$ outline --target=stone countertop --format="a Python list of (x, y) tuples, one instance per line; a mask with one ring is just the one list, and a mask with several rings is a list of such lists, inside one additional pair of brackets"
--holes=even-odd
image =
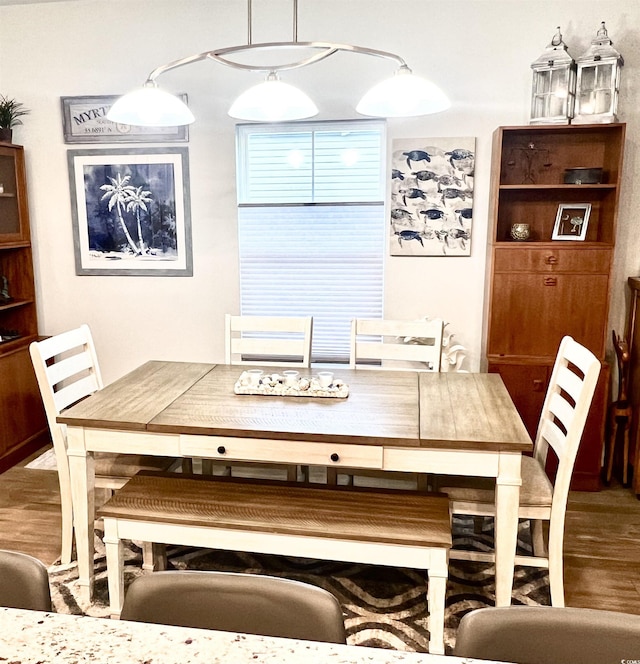
[(18, 664), (70, 663), (115, 664), (205, 664), (252, 662), (263, 664), (316, 664), (320, 663), (341, 664), (464, 664), (472, 660), (436, 655), (393, 651), (382, 649), (304, 641), (133, 622), (4, 608), (0, 608), (0, 660)]

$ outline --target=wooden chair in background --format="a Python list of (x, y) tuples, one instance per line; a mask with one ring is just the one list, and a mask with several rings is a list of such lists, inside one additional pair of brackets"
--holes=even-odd
[(616, 354), (618, 378), (618, 386), (617, 399), (611, 404), (609, 414), (608, 460), (606, 470), (606, 483), (611, 482), (615, 452), (621, 424), (623, 426), (622, 435), (623, 444), (622, 465), (622, 484), (627, 486), (628, 480), (629, 452), (629, 436), (633, 413), (631, 401), (628, 396), (627, 390), (630, 356), (627, 340), (621, 337), (612, 330), (613, 346)]

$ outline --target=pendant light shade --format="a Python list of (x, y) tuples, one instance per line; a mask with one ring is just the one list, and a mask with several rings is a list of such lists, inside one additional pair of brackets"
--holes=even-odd
[[(238, 97), (228, 112), (231, 117), (246, 121), (265, 122), (293, 121), (310, 118), (319, 113), (315, 103), (302, 91), (278, 79), (277, 73), (308, 67), (340, 52), (392, 60), (398, 68), (395, 76), (374, 86), (362, 99), (356, 109), (360, 114), (378, 117), (407, 117), (435, 113), (449, 108), (450, 102), (442, 90), (432, 83), (413, 74), (402, 57), (391, 52), (343, 43), (314, 41), (304, 42), (297, 39), (297, 0), (293, 0), (293, 41), (252, 43), (252, 0), (247, 0), (248, 39), (246, 44), (197, 53), (156, 67), (149, 75), (143, 89), (125, 95), (112, 106), (106, 118), (119, 123), (147, 126), (175, 126), (193, 123), (194, 116), (185, 104), (177, 98), (157, 88), (156, 79), (161, 75), (176, 68), (206, 60), (239, 70), (268, 73), (266, 81), (251, 88)], [(267, 65), (258, 62), (250, 64), (234, 58), (245, 55), (255, 56), (263, 51), (279, 51), (285, 58), (287, 53), (294, 53), (294, 59)]]
[(407, 66), (403, 65), (398, 70), (394, 76), (377, 84), (366, 93), (356, 107), (356, 111), (363, 115), (378, 117), (408, 117), (431, 114), (445, 110), (450, 107), (450, 101), (441, 89), (433, 83), (421, 77), (414, 75)]
[(297, 120), (312, 117), (318, 113), (318, 109), (314, 102), (303, 92), (294, 86), (280, 81), (274, 73), (270, 73), (267, 80), (248, 89), (235, 100), (228, 112), (231, 117), (243, 120), (261, 122), (273, 122)]
[(185, 125), (194, 122), (195, 118), (189, 108), (179, 99), (173, 95), (153, 85), (145, 85), (145, 86), (122, 96), (114, 103), (107, 114), (107, 118), (113, 122), (131, 125), (160, 127)]

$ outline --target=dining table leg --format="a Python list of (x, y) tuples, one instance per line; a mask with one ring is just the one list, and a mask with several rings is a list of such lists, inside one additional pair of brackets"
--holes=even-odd
[(507, 606), (511, 604), (518, 529), (519, 495), (521, 483), (521, 454), (500, 454), (498, 475), (496, 479), (495, 506), (495, 556), (496, 606)]
[(84, 442), (84, 429), (70, 426), (67, 433), (67, 453), (69, 461), (69, 466), (73, 511), (74, 530), (78, 568), (78, 581), (80, 598), (84, 601), (90, 602), (93, 596), (94, 578), (94, 540), (93, 536), (95, 516), (95, 466), (93, 453), (87, 452)]

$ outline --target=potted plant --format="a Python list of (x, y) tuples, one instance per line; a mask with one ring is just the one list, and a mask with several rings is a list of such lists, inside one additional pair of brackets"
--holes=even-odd
[(14, 99), (10, 99), (4, 95), (0, 95), (0, 142), (12, 142), (12, 128), (22, 124), (21, 117), (28, 114), (30, 111), (24, 108), (24, 105)]

